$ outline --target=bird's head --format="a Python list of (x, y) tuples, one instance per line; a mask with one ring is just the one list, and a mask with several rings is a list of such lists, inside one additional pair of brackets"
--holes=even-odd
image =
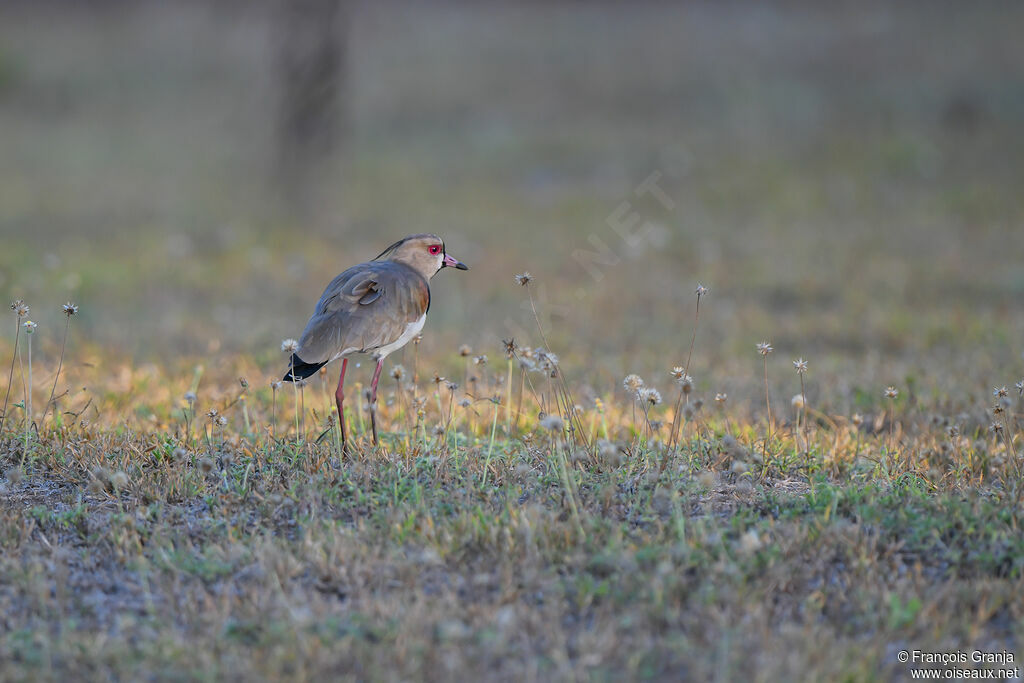
[(444, 267), (453, 267), (460, 270), (469, 270), (466, 265), (446, 253), (444, 242), (437, 235), (425, 233), (410, 236), (393, 244), (373, 260), (390, 260), (409, 266), (428, 280)]

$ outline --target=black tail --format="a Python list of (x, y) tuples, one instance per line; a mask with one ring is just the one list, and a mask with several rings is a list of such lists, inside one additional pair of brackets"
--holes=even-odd
[(314, 363), (307, 363), (301, 360), (297, 355), (293, 353), (291, 361), (291, 366), (284, 376), (282, 381), (295, 381), (307, 378), (316, 373), (322, 367), (327, 364), (326, 362)]

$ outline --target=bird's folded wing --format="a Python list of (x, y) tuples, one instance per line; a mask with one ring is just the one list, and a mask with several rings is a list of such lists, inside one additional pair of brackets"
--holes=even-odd
[(349, 269), (338, 276), (328, 285), (303, 333), (298, 354), (301, 359), (308, 363), (326, 362), (343, 354), (354, 352), (369, 352), (398, 340), (405, 331), (408, 324), (419, 320), (428, 310), (430, 298), (429, 288), (425, 279), (410, 268), (401, 264), (386, 261), (365, 263)]

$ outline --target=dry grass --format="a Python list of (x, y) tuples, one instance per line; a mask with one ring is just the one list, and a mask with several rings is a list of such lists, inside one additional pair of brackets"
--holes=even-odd
[[(579, 405), (572, 432), (544, 418), (565, 394), (540, 352), (518, 348), (510, 392), (503, 362), (470, 365), (462, 388), (409, 374), (382, 395), (383, 446), (374, 450), (357, 407), (347, 417), (358, 449), (341, 460), (331, 433), (315, 443), (332, 403), (324, 377), (303, 388), (304, 419), (295, 420), (291, 392), (240, 384), (233, 372), (122, 368), (83, 395), (60, 397), (58, 411), (25, 443), (14, 423), (3, 445), (4, 495), (0, 532), (5, 549), (0, 569), (5, 627), (0, 648), (10, 678), (116, 677), (319, 678), (328, 675), (380, 679), (478, 678), (524, 680), (637, 677), (863, 679), (905, 675), (893, 654), (902, 647), (1012, 649), (1021, 625), (1022, 556), (1019, 456), (1021, 402), (1016, 393), (1003, 401), (1007, 440), (987, 428), (987, 406), (891, 403), (879, 391), (863, 417), (808, 410), (810, 418), (799, 439), (793, 416), (778, 415), (774, 425), (726, 404), (714, 410), (689, 394), (680, 414), (680, 446), (667, 448), (674, 409), (657, 404), (639, 412), (621, 388)], [(213, 408), (226, 427), (205, 415)]]

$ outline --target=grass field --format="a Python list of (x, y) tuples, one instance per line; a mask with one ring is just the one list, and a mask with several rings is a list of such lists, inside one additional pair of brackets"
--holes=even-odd
[[(455, 680), (910, 680), (900, 651), (1012, 653), (1014, 662), (957, 663), (959, 670), (1019, 668), (1024, 627), (1024, 396), (1024, 136), (1024, 9), (1014, 3), (921, 5), (685, 4), (374, 4), (354, 9), (344, 145), (301, 209), (280, 200), (275, 183), (272, 7), (194, 4), (8, 4), (0, 12), (0, 293), (32, 309), (0, 316), (0, 391), (8, 392), (0, 443), (0, 679)], [(381, 384), (382, 445), (372, 447), (364, 400), (370, 362), (350, 370), (347, 420), (355, 452), (339, 452), (332, 399), (337, 367), (298, 390), (271, 386), (287, 369), (280, 341), (298, 335), (326, 281), (407, 233), (435, 231), (472, 270), (439, 274), (423, 341), (389, 357)]]

